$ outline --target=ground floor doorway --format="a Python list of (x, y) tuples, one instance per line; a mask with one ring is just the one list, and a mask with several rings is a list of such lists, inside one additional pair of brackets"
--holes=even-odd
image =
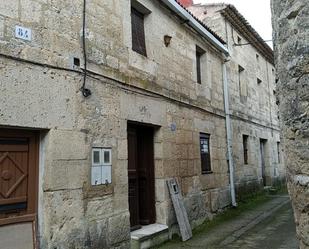
[(139, 123), (134, 123), (128, 122), (128, 162), (129, 202), (130, 220), (131, 230), (139, 229), (142, 225), (146, 225), (154, 223), (156, 218), (155, 211), (155, 195), (154, 172), (154, 127)]
[(23, 222), (32, 222), (36, 221), (38, 197), (38, 136), (37, 132), (17, 130), (0, 129), (0, 225), (5, 225)]
[(265, 139), (260, 139), (260, 148), (261, 164), (261, 168), (263, 184), (265, 187), (267, 184), (266, 173), (265, 156), (265, 152), (267, 140)]

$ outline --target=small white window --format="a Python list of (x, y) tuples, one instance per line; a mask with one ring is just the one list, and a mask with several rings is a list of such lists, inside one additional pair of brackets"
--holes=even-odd
[(106, 165), (111, 165), (111, 150), (109, 149), (102, 149), (103, 160), (103, 164)]
[(93, 166), (99, 166), (101, 161), (101, 149), (93, 149), (92, 156), (92, 162)]
[(97, 185), (110, 184), (112, 181), (112, 172), (111, 174), (112, 168), (112, 153), (110, 148), (93, 148), (92, 151), (92, 157), (91, 178), (91, 184), (93, 185)]

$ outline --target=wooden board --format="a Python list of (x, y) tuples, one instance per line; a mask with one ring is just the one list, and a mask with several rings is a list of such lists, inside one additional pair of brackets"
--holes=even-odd
[(167, 180), (167, 183), (171, 197), (174, 208), (176, 215), (177, 221), (179, 225), (180, 231), (182, 237), (182, 241), (186, 241), (190, 239), (192, 236), (192, 230), (189, 221), (188, 217), (184, 204), (180, 188), (178, 183), (176, 179), (174, 178), (172, 179)]

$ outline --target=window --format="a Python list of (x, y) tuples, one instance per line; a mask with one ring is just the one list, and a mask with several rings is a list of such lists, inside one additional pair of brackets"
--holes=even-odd
[(262, 82), (262, 80), (258, 78), (257, 79), (257, 84), (261, 84)]
[(238, 72), (239, 88), (239, 92), (240, 96), (247, 96), (246, 92), (246, 88), (244, 79), (245, 77), (244, 73), (245, 69), (242, 66), (238, 65)]
[(197, 46), (196, 47), (196, 65), (197, 79), (197, 83), (201, 84), (202, 80), (201, 61), (202, 57), (205, 53), (205, 51), (201, 48)]
[(111, 155), (111, 149), (109, 148), (93, 148), (92, 151), (92, 157), (91, 178), (91, 184), (93, 185), (97, 185), (108, 184), (112, 182), (111, 175), (112, 160)]
[(144, 22), (144, 14), (136, 9), (132, 7), (131, 10), (131, 17), (132, 37), (132, 50), (142, 55), (147, 56), (146, 49), (145, 39)]
[(210, 134), (200, 133), (200, 148), (201, 160), (201, 164), (202, 174), (212, 173), (211, 169), (210, 150), (210, 143), (209, 145), (210, 138)]
[(248, 162), (248, 140), (249, 136), (247, 135), (243, 135), (243, 148), (244, 164), (246, 164), (247, 166)]
[(278, 163), (281, 163), (281, 159), (280, 146), (280, 142), (277, 142), (277, 159)]
[(73, 61), (74, 66), (80, 67), (80, 59), (76, 57), (75, 58), (74, 56)]
[(238, 44), (241, 44), (242, 40), (240, 36), (237, 36), (237, 40)]

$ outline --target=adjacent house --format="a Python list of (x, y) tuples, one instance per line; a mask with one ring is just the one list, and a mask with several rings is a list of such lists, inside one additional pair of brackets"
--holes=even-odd
[[(140, 0), (68, 1), (13, 0), (0, 3), (0, 234), (0, 241), (17, 249), (34, 247), (45, 249), (91, 248), (130, 248), (131, 231), (137, 231), (147, 225), (153, 225), (154, 230), (166, 233), (166, 238), (179, 231), (166, 183), (167, 179), (176, 178), (183, 195), (188, 216), (192, 227), (200, 224), (220, 209), (236, 204), (234, 184), (254, 182), (258, 188), (260, 182), (270, 185), (276, 177), (283, 177), (275, 102), (272, 93), (274, 80), (271, 54), (249, 45), (250, 54), (231, 43), (231, 37), (200, 20), (175, 0), (162, 0), (158, 1)], [(231, 23), (229, 29), (246, 42), (252, 41)]]
[(188, 8), (191, 12), (223, 38), (230, 53), (229, 62), (226, 63), (228, 74), (230, 102), (230, 108), (233, 137), (233, 156), (235, 172), (235, 179), (238, 192), (241, 195), (256, 189), (260, 184), (268, 186), (280, 183), (285, 178), (285, 171), (282, 158), (282, 149), (280, 143), (280, 137), (278, 113), (278, 107), (276, 103), (275, 92), (275, 75), (273, 51), (238, 11), (233, 5), (223, 4), (195, 4), (187, 3)]

